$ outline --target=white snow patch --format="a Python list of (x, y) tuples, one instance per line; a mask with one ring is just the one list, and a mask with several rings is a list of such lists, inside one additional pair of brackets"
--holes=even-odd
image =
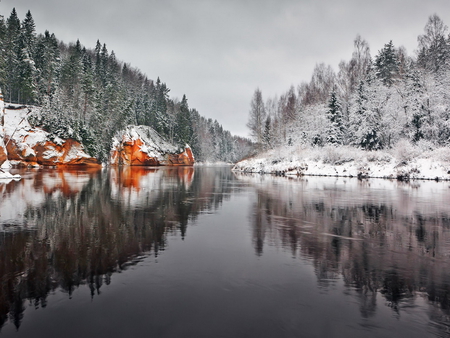
[(153, 128), (146, 126), (141, 126), (129, 125), (126, 129), (116, 134), (116, 135), (113, 139), (113, 149), (118, 149), (123, 142), (135, 141), (139, 139), (144, 143), (140, 146), (140, 150), (145, 153), (152, 157), (162, 160), (163, 158), (162, 156), (169, 153), (175, 153), (179, 151), (177, 147), (164, 140)]
[(450, 180), (450, 149), (437, 149), (427, 152), (413, 151), (409, 157), (400, 156), (395, 149), (389, 151), (365, 151), (350, 147), (330, 147), (320, 148), (285, 148), (268, 151), (252, 158), (239, 162), (234, 166), (233, 171), (253, 173), (302, 176), (300, 175), (321, 176), (386, 178)]

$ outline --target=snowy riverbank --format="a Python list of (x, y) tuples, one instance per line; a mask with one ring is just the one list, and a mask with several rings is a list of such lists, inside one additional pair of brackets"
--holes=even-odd
[(350, 147), (338, 147), (329, 146), (321, 148), (313, 148), (293, 147), (271, 150), (240, 162), (234, 166), (233, 170), (240, 172), (285, 175), (335, 176), (342, 177), (380, 178), (399, 179), (405, 180), (416, 179), (450, 180), (450, 148), (424, 149), (418, 146), (413, 146), (406, 142), (401, 142), (391, 150), (381, 151), (365, 151)]

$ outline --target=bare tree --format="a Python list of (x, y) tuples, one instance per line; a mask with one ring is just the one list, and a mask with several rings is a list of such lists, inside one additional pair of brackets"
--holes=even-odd
[(261, 145), (263, 141), (264, 125), (266, 117), (266, 113), (261, 91), (257, 88), (254, 93), (253, 98), (251, 102), (251, 108), (249, 114), (249, 118), (247, 126), (250, 130), (252, 136), (257, 144)]

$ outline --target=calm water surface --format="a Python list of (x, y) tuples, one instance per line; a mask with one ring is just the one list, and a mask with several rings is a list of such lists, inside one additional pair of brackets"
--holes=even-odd
[(449, 337), (450, 331), (450, 182), (416, 182), (409, 184), (393, 181), (311, 177), (295, 179), (266, 176), (234, 175), (229, 168), (136, 168), (83, 171), (48, 169), (20, 171), (24, 178), (17, 182), (0, 182), (0, 337), (374, 337)]

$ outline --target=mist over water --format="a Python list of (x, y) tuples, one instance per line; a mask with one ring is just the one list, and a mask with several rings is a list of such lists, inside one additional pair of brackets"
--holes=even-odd
[(444, 182), (411, 182), (314, 177), (291, 179), (269, 176), (233, 174), (229, 167), (181, 167), (177, 168), (132, 168), (84, 171), (48, 169), (20, 171), (24, 179), (0, 184), (0, 315), (1, 335), (7, 337), (56, 336), (76, 337), (99, 335), (113, 337), (135, 336), (182, 337), (404, 337), (448, 336), (450, 320), (450, 186)]

